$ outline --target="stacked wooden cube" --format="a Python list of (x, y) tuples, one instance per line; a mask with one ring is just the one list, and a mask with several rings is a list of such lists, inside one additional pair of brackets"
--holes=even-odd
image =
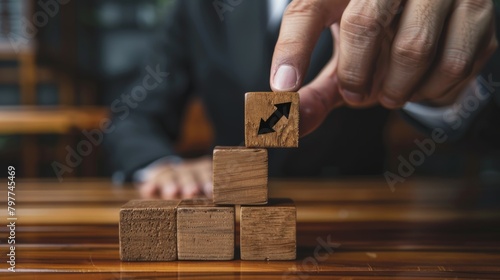
[(266, 148), (283, 148), (298, 147), (299, 97), (296, 92), (250, 92), (245, 95), (245, 147), (215, 147), (213, 154), (213, 199), (174, 200), (170, 201), (154, 200), (133, 200), (123, 206), (120, 213), (120, 258), (124, 261), (218, 260), (234, 260), (235, 206), (240, 204), (240, 251), (242, 260), (292, 260), (296, 258), (296, 207), (291, 199), (277, 198), (268, 198), (268, 154)]

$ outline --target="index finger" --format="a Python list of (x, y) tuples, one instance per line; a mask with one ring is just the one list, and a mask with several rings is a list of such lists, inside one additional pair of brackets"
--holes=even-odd
[(343, 11), (349, 0), (295, 0), (290, 3), (285, 12), (283, 18), (279, 37), (274, 50), (271, 69), (270, 84), (273, 91), (297, 91), (301, 86), (309, 64), (312, 53), (322, 31), (336, 22), (339, 21)]

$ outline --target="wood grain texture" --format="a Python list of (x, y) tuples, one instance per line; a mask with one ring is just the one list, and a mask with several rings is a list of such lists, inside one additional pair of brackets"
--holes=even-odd
[(21, 106), (0, 106), (0, 133), (5, 134), (18, 134), (51, 133), (56, 133), (61, 134), (68, 133), (73, 129), (90, 129), (102, 127), (102, 120), (108, 116), (108, 108), (100, 107), (92, 107), (88, 106), (84, 107), (62, 106), (58, 107), (48, 106)]
[(263, 204), (267, 203), (268, 195), (268, 155), (267, 150), (241, 147), (215, 147), (213, 154), (213, 202), (216, 204), (227, 204), (231, 205), (250, 204)]
[(177, 238), (178, 260), (230, 260), (234, 259), (234, 249), (235, 211), (234, 206), (217, 206), (207, 199), (199, 199), (195, 200), (183, 200), (179, 205), (177, 209)]
[(176, 218), (176, 207), (180, 201), (151, 200), (132, 200), (121, 207), (120, 214), (119, 236), (120, 242), (120, 259), (123, 261), (172, 261), (177, 259)]
[[(62, 182), (45, 179), (18, 180), (16, 198), (19, 203), (16, 231), (16, 273), (7, 272), (7, 262), (0, 269), (0, 279), (223, 279), (362, 279), (366, 280), (399, 279), (410, 280), (461, 279), (500, 279), (500, 206), (494, 199), (500, 197), (498, 185), (486, 185), (482, 182), (460, 178), (453, 179), (410, 177), (392, 193), (382, 176), (364, 179), (322, 180), (269, 180), (269, 197), (289, 197), (294, 199), (297, 209), (297, 259), (293, 261), (243, 261), (239, 259), (228, 261), (120, 262), (119, 249), (119, 214), (121, 206), (128, 201), (139, 197), (139, 192), (131, 186), (115, 188), (108, 179), (66, 179)], [(0, 227), (0, 249), (5, 255), (8, 251), (7, 237), (9, 229), (5, 225)], [(322, 248), (318, 251), (319, 239), (339, 244), (330, 255)], [(240, 226), (236, 224), (236, 247), (238, 252)], [(0, 197), (7, 197), (7, 188), (0, 188)], [(7, 211), (0, 211), (0, 220), (6, 221)], [(5, 199), (2, 207), (7, 207)]]
[[(298, 147), (299, 143), (299, 94), (296, 92), (250, 92), (245, 94), (245, 146), (250, 147)], [(271, 132), (263, 134), (259, 134), (259, 128), (262, 121), (268, 121), (278, 108), (274, 105), (291, 102), (291, 106), (288, 113), (288, 118), (284, 116), (274, 116), (279, 121), (271, 127), (276, 132)]]
[(240, 215), (240, 247), (242, 260), (292, 260), (296, 259), (296, 207), (291, 199), (280, 199), (274, 198), (269, 200), (269, 204), (260, 206), (241, 206)]

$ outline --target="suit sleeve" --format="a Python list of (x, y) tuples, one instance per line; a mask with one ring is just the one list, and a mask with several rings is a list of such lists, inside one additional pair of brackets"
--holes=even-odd
[(105, 136), (105, 147), (112, 169), (114, 181), (118, 183), (131, 179), (134, 172), (160, 158), (173, 155), (174, 151), (173, 146), (179, 135), (181, 120), (186, 103), (190, 96), (191, 90), (191, 77), (189, 68), (188, 43), (186, 32), (187, 24), (185, 9), (183, 7), (183, 1), (176, 1), (167, 15), (166, 22), (151, 45), (151, 50), (129, 87), (117, 98), (111, 103), (112, 121), (115, 129)]

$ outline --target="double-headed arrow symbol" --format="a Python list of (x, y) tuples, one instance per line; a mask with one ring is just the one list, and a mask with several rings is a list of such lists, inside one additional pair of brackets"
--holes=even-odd
[(277, 108), (269, 118), (265, 121), (261, 119), (258, 131), (258, 135), (276, 132), (273, 128), (283, 116), (288, 119), (291, 106), (292, 102), (288, 102), (286, 103), (282, 103), (273, 105)]

